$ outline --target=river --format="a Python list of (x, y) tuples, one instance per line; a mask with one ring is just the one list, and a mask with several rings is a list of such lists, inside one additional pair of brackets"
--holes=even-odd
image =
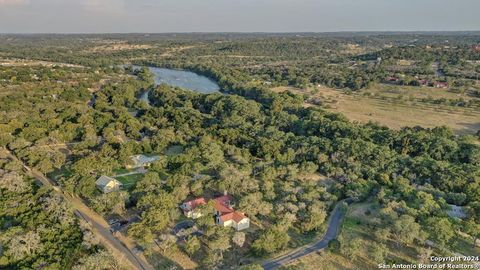
[[(188, 71), (172, 69), (152, 67), (148, 67), (154, 76), (155, 85), (159, 85), (163, 83), (171, 86), (183, 88), (192, 90), (200, 93), (207, 94), (218, 92), (220, 91), (219, 85), (214, 81), (204, 76)], [(140, 100), (144, 101), (150, 105), (148, 98), (149, 91), (145, 91), (140, 97)], [(139, 68), (135, 66), (134, 68)]]

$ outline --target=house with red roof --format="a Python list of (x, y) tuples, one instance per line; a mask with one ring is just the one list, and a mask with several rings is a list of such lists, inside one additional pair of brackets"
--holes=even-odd
[(430, 82), (426, 79), (422, 79), (418, 81), (419, 85), (422, 86), (428, 86)]
[(232, 227), (236, 229), (238, 231), (246, 229), (248, 229), (250, 225), (250, 218), (246, 217), (244, 213), (236, 211), (228, 213), (227, 213), (216, 217), (216, 223), (221, 226), (226, 227)]
[(214, 208), (215, 206), (215, 214), (216, 224), (225, 227), (233, 227), (238, 231), (249, 228), (250, 224), (250, 218), (246, 217), (244, 213), (237, 211), (233, 210), (233, 203), (232, 205), (233, 197), (230, 195), (225, 195), (214, 199), (215, 203)]
[[(227, 194), (213, 199), (214, 203), (214, 215), (216, 224), (225, 227), (230, 227), (235, 228), (237, 231), (249, 228), (250, 224), (250, 219), (246, 217), (244, 213), (234, 210), (233, 205), (233, 196)], [(190, 201), (184, 202), (180, 207), (183, 211), (184, 215), (190, 218), (196, 219), (202, 216), (202, 213), (196, 209), (198, 206), (206, 204), (208, 202), (202, 197)]]
[(190, 201), (184, 202), (180, 207), (186, 217), (195, 219), (200, 217), (203, 215), (202, 214), (197, 208), (198, 206), (206, 204), (206, 200), (202, 197)]

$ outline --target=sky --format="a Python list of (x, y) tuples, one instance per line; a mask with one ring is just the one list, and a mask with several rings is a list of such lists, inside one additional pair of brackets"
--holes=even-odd
[(480, 30), (480, 0), (0, 0), (0, 33), (142, 33), (187, 32), (326, 32), (349, 31), (461, 31)]

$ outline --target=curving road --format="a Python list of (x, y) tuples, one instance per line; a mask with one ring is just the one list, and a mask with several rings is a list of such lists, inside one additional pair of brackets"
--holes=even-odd
[(310, 244), (277, 258), (264, 262), (261, 266), (266, 270), (271, 270), (276, 269), (282, 266), (312, 253), (317, 252), (327, 247), (329, 242), (337, 237), (343, 219), (344, 213), (341, 208), (343, 201), (340, 201), (336, 206), (332, 212), (329, 221), (328, 227), (326, 232), (322, 239), (312, 244)]

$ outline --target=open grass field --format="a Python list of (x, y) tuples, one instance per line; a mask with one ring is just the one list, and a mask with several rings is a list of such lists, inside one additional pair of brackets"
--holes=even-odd
[(133, 188), (136, 182), (143, 178), (144, 174), (142, 174), (138, 173), (140, 174), (135, 174), (124, 176), (116, 177), (116, 179), (122, 183), (125, 189), (129, 190)]
[[(344, 114), (350, 120), (362, 123), (366, 123), (370, 121), (384, 125), (394, 129), (399, 129), (405, 127), (421, 126), (427, 128), (431, 128), (444, 125), (453, 129), (456, 134), (473, 134), (480, 130), (480, 108), (472, 107), (470, 108), (420, 102), (420, 99), (425, 98), (442, 99), (440, 98), (453, 99), (463, 98), (468, 101), (471, 97), (450, 92), (444, 89), (427, 88), (417, 87), (401, 87), (379, 86), (368, 90), (363, 90), (357, 93), (323, 87), (316, 89), (301, 89), (289, 87), (280, 87), (272, 89), (277, 92), (290, 91), (303, 95), (309, 99), (317, 99), (323, 102), (321, 106), (330, 111)], [(315, 106), (314, 104), (306, 102), (305, 106)]]

